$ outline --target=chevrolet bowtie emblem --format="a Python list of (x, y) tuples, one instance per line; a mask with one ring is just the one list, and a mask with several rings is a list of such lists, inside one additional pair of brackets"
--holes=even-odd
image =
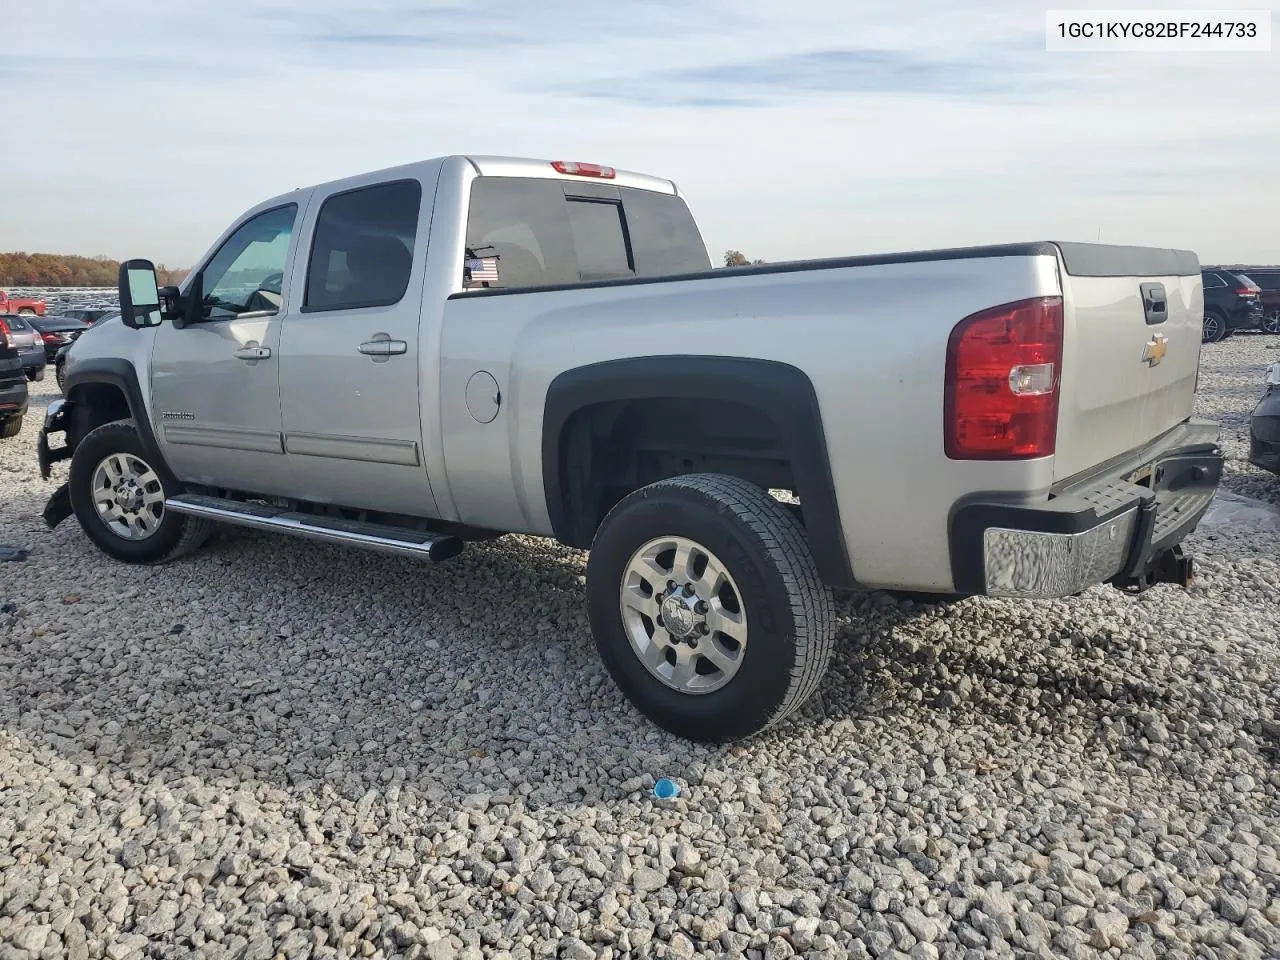
[(1156, 334), (1145, 345), (1142, 358), (1150, 367), (1156, 366), (1164, 359), (1167, 349), (1168, 338), (1161, 334)]

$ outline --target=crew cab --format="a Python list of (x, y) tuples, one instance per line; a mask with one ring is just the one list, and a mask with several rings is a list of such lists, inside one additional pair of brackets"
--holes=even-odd
[(302, 189), (262, 202), (230, 225), (180, 287), (159, 289), (148, 260), (121, 264), (121, 316), (87, 330), (67, 352), (64, 401), (52, 402), (38, 443), (42, 474), (69, 456), (69, 478), (45, 507), (51, 527), (73, 512), (89, 539), (115, 560), (154, 564), (194, 550), (218, 521), (438, 560), (500, 533), (540, 534), (589, 551), (585, 603), (598, 650), (619, 688), (652, 721), (684, 737), (717, 742), (748, 736), (792, 713), (819, 686), (836, 640), (835, 594), (860, 587), (935, 594), (1036, 598), (1069, 596), (1106, 582), (1130, 591), (1191, 579), (1191, 563), (1178, 546), (1206, 510), (1222, 471), (1218, 425), (1192, 419), (1203, 305), (1197, 256), (1173, 250), (1042, 242), (713, 269), (699, 230), (674, 182), (592, 164), (451, 156)]

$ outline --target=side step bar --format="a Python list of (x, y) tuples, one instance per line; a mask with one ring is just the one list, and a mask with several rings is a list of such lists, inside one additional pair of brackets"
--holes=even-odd
[(385, 553), (425, 558), (435, 561), (448, 559), (461, 553), (464, 545), (458, 538), (386, 525), (294, 512), (267, 504), (246, 502), (195, 494), (183, 494), (166, 499), (165, 507), (173, 512), (256, 529), (283, 533), (320, 541), (350, 545)]

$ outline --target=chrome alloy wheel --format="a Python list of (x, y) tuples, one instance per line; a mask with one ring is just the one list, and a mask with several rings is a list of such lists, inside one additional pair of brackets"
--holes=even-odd
[(687, 538), (674, 536), (651, 539), (633, 554), (624, 571), (620, 593), (621, 614), (632, 650), (650, 673), (671, 688), (685, 694), (708, 694), (721, 688), (731, 681), (742, 665), (748, 638), (748, 626), (740, 591), (724, 564), (706, 548)]
[(134, 455), (126, 453), (110, 454), (98, 463), (92, 474), (91, 487), (92, 502), (99, 517), (110, 531), (123, 539), (136, 541), (147, 539), (158, 530), (164, 517), (164, 496), (162, 484), (156, 473), (145, 461)]

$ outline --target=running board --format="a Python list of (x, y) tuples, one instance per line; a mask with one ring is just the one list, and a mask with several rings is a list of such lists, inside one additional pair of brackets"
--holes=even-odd
[(379, 552), (425, 558), (435, 561), (448, 559), (462, 552), (463, 542), (455, 537), (387, 525), (295, 512), (263, 503), (239, 501), (196, 494), (183, 494), (165, 499), (165, 507), (173, 512), (256, 529), (288, 534), (325, 542), (351, 545)]

